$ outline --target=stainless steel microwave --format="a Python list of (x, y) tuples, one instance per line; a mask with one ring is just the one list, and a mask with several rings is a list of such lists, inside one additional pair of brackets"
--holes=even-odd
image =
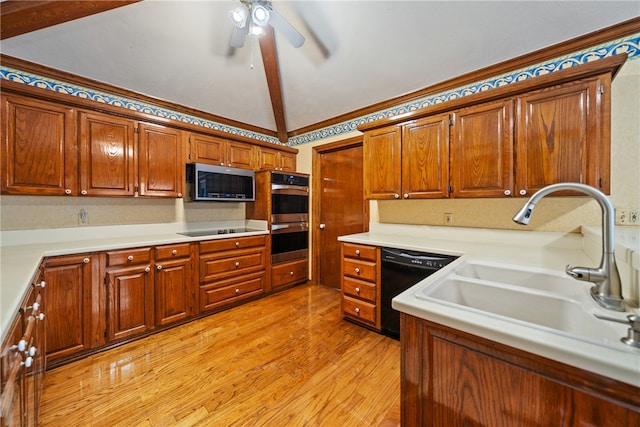
[(251, 170), (236, 168), (203, 164), (187, 164), (186, 172), (187, 196), (187, 201), (234, 201), (239, 202), (255, 200), (255, 173)]

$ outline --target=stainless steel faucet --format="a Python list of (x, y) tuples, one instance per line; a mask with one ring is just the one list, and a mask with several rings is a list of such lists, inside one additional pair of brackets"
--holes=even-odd
[(593, 187), (584, 184), (567, 182), (549, 185), (537, 191), (513, 218), (514, 222), (524, 225), (528, 225), (535, 205), (545, 196), (556, 191), (571, 190), (586, 194), (594, 198), (600, 206), (602, 211), (602, 256), (599, 268), (566, 266), (566, 273), (577, 280), (593, 282), (595, 286), (591, 287), (591, 294), (598, 304), (607, 309), (618, 311), (625, 311), (625, 305), (623, 301), (620, 278), (614, 255), (615, 243), (615, 224), (614, 207), (605, 194)]

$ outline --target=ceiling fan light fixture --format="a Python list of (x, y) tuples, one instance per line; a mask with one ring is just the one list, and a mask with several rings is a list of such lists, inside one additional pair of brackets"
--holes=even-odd
[(254, 4), (252, 8), (252, 19), (255, 24), (260, 27), (266, 26), (268, 22), (270, 17), (270, 13), (268, 9), (264, 6), (260, 4)]
[(246, 24), (247, 20), (248, 12), (245, 7), (237, 7), (229, 12), (229, 17), (233, 24), (238, 28), (244, 28)]

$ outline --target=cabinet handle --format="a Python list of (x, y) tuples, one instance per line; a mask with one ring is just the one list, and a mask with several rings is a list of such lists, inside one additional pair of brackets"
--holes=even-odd
[(236, 261), (235, 263), (235, 267), (238, 268), (240, 265), (239, 261)]
[(355, 253), (358, 257), (360, 254), (360, 253), (359, 249), (357, 249), (356, 248)]
[(87, 195), (87, 190), (81, 190), (81, 195)]
[(236, 295), (237, 294), (241, 293), (240, 292), (240, 291), (237, 287), (235, 290)]
[(321, 229), (325, 229), (326, 228), (326, 224), (322, 223), (319, 225), (320, 230)]
[(90, 258), (89, 257), (86, 257), (83, 259), (83, 263), (86, 264), (90, 262)]
[(24, 362), (20, 362), (27, 368), (31, 367), (33, 360), (33, 358), (29, 356), (29, 357), (26, 358)]
[(236, 247), (239, 247), (240, 246), (240, 242), (238, 241), (236, 241), (235, 244)]
[(358, 274), (360, 273), (360, 269), (359, 268), (355, 268), (355, 273)]
[(36, 319), (41, 321), (44, 320), (45, 316), (44, 313), (39, 313), (39, 314)]
[(404, 193), (404, 198), (407, 199), (409, 198), (409, 194), (408, 193)]
[(358, 315), (360, 312), (360, 308), (356, 307), (355, 310), (355, 311)]
[(509, 190), (505, 190), (504, 193), (505, 196), (509, 196), (511, 195), (511, 191)]
[(39, 309), (39, 303), (37, 302), (33, 302), (35, 303), (31, 306), (33, 307), (27, 307), (30, 308), (34, 311), (38, 311)]
[(294, 277), (292, 276), (294, 276), (294, 272), (292, 271), (290, 272), (290, 276)]
[(46, 286), (46, 282), (44, 281), (42, 281), (39, 283), (34, 284), (35, 287), (39, 287), (44, 288)]
[(357, 287), (356, 286), (355, 291), (358, 295), (360, 293), (360, 289), (361, 288)]
[(70, 195), (72, 192), (72, 190), (67, 188), (67, 190), (66, 188), (64, 192), (66, 195)]
[(158, 265), (156, 266), (157, 270), (162, 270), (163, 266), (162, 268), (162, 265)]
[(183, 197), (182, 193), (178, 193), (177, 197), (178, 195), (178, 198), (182, 198)]
[(144, 271), (146, 272), (144, 273), (149, 273), (151, 270), (150, 266), (147, 266)]
[(18, 342), (17, 349), (18, 347), (18, 351), (23, 352), (26, 350), (27, 345), (27, 341), (23, 339), (22, 339)]
[(173, 249), (175, 250), (172, 250), (172, 254), (173, 256), (177, 255), (177, 250)]
[(527, 191), (525, 189), (521, 189), (519, 192), (519, 194), (523, 196), (527, 194)]
[(396, 193), (395, 192), (394, 197), (395, 199), (399, 199), (400, 197), (400, 195)]
[(36, 347), (34, 346), (33, 346), (29, 348), (28, 355), (32, 357), (36, 355), (37, 351)]
[(130, 262), (134, 260), (134, 259), (133, 255), (129, 255), (127, 258), (128, 261)]

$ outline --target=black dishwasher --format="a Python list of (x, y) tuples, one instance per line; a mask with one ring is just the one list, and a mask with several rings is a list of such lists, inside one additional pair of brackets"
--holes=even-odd
[(382, 264), (381, 269), (381, 330), (386, 335), (398, 339), (400, 335), (400, 313), (392, 308), (391, 303), (393, 298), (458, 258), (457, 256), (445, 255), (383, 247), (381, 251)]

